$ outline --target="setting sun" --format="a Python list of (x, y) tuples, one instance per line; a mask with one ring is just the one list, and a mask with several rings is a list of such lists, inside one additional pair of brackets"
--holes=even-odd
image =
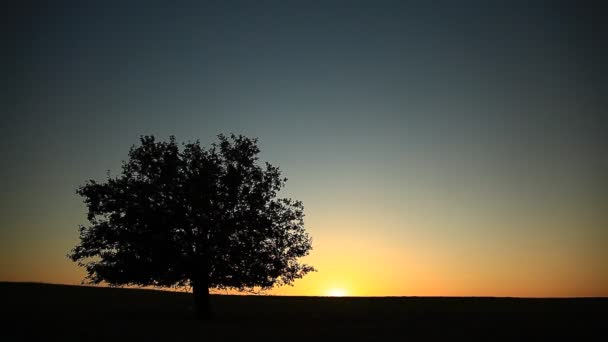
[(347, 295), (346, 291), (344, 289), (336, 288), (332, 288), (334, 289), (330, 289), (327, 293), (327, 296), (336, 297), (342, 297)]

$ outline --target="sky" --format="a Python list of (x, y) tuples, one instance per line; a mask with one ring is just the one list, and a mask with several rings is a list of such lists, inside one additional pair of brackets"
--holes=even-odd
[(65, 256), (78, 241), (78, 225), (86, 223), (86, 209), (75, 189), (89, 179), (104, 180), (107, 171), (117, 175), (130, 147), (143, 135), (153, 134), (164, 140), (174, 134), (179, 142), (198, 139), (207, 146), (220, 132), (258, 137), (262, 160), (279, 166), (289, 181), (280, 195), (304, 201), (306, 229), (313, 238), (313, 251), (303, 260), (319, 269), (289, 287), (280, 287), (268, 293), (286, 295), (421, 296), (508, 296), (541, 297), (608, 296), (608, 139), (605, 25), (591, 2), (541, 1), (369, 1), (285, 1), (99, 2), (57, 1), (15, 9), (9, 25), (9, 51), (5, 69), (0, 145), (2, 155), (0, 203), (0, 280), (80, 284), (86, 273)]

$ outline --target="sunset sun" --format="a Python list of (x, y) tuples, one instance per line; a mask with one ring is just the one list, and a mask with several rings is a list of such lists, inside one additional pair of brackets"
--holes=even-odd
[(327, 296), (334, 297), (343, 297), (347, 295), (347, 293), (344, 289), (338, 288), (333, 288), (329, 290), (328, 289)]

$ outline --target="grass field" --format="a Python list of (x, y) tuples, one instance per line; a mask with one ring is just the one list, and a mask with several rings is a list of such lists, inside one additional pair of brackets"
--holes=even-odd
[(145, 290), (89, 287), (25, 283), (0, 283), (3, 322), (9, 322), (4, 332), (13, 340), (28, 337), (48, 337), (73, 340), (148, 339), (241, 340), (248, 339), (293, 340), (329, 338), (340, 340), (400, 340), (415, 336), (424, 338), (447, 337), (495, 339), (505, 337), (516, 340), (560, 335), (588, 339), (600, 332), (603, 336), (608, 315), (608, 298), (528, 299), (517, 298), (411, 297), (306, 297), (238, 296), (219, 295), (211, 297), (215, 315), (210, 321), (199, 321), (194, 319), (191, 294), (185, 293)]

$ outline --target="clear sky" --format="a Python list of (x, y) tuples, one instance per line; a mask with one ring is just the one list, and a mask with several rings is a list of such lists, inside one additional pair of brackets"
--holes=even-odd
[(259, 138), (263, 159), (279, 166), (289, 179), (283, 195), (303, 201), (314, 250), (306, 260), (319, 270), (291, 286), (270, 292), (279, 294), (320, 295), (344, 293), (351, 295), (608, 296), (608, 169), (606, 31), (598, 9), (578, 1), (503, 1), (382, 1), (364, 1), (240, 1), (144, 2), (50, 2), (46, 6), (17, 9), (13, 14), (5, 73), (0, 138), (2, 155), (0, 205), (0, 281), (33, 281), (78, 284), (85, 273), (65, 257), (77, 241), (77, 225), (86, 223), (85, 208), (75, 189), (89, 179), (103, 180), (108, 169), (116, 174), (130, 147), (143, 134), (211, 143), (217, 133), (238, 133)]

